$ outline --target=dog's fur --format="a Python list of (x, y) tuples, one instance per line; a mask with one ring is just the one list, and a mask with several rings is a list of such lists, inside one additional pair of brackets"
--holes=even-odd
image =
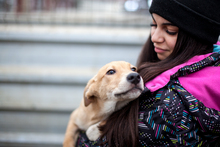
[(97, 139), (101, 134), (98, 128), (99, 124), (115, 111), (120, 109), (131, 101), (138, 97), (140, 95), (144, 88), (142, 79), (136, 71), (136, 68), (128, 62), (120, 61), (115, 61), (106, 65), (99, 70), (98, 74), (93, 77), (87, 84), (84, 91), (84, 98), (79, 106), (76, 110), (72, 112), (67, 128), (63, 145), (65, 147), (74, 147), (78, 136), (77, 132), (80, 128), (80, 130), (85, 130), (87, 135), (89, 139), (93, 141)]

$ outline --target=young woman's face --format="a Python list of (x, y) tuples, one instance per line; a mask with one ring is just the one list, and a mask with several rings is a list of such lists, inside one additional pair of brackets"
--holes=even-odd
[(157, 14), (153, 13), (152, 16), (153, 22), (151, 25), (151, 39), (155, 47), (155, 52), (156, 52), (159, 59), (162, 60), (166, 59), (173, 51), (175, 46), (178, 34), (179, 28), (175, 26), (171, 23)]

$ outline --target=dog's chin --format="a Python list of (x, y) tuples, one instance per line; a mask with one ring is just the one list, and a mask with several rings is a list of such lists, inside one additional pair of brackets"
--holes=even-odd
[(141, 92), (144, 90), (138, 87), (133, 87), (130, 89), (126, 90), (122, 92), (118, 92), (113, 95), (118, 99), (123, 99), (121, 100), (126, 99), (134, 99), (138, 97), (141, 93)]

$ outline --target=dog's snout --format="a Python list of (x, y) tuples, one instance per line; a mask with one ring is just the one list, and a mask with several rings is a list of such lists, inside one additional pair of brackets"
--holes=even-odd
[(139, 83), (141, 79), (139, 74), (137, 73), (132, 73), (127, 76), (127, 81), (131, 83), (136, 85), (137, 84)]

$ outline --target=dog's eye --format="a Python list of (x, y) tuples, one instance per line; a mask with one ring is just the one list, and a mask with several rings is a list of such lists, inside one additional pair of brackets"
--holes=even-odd
[(115, 73), (117, 71), (113, 70), (110, 70), (105, 74), (110, 75), (111, 75)]
[(132, 71), (136, 71), (136, 68), (134, 67), (131, 68)]

